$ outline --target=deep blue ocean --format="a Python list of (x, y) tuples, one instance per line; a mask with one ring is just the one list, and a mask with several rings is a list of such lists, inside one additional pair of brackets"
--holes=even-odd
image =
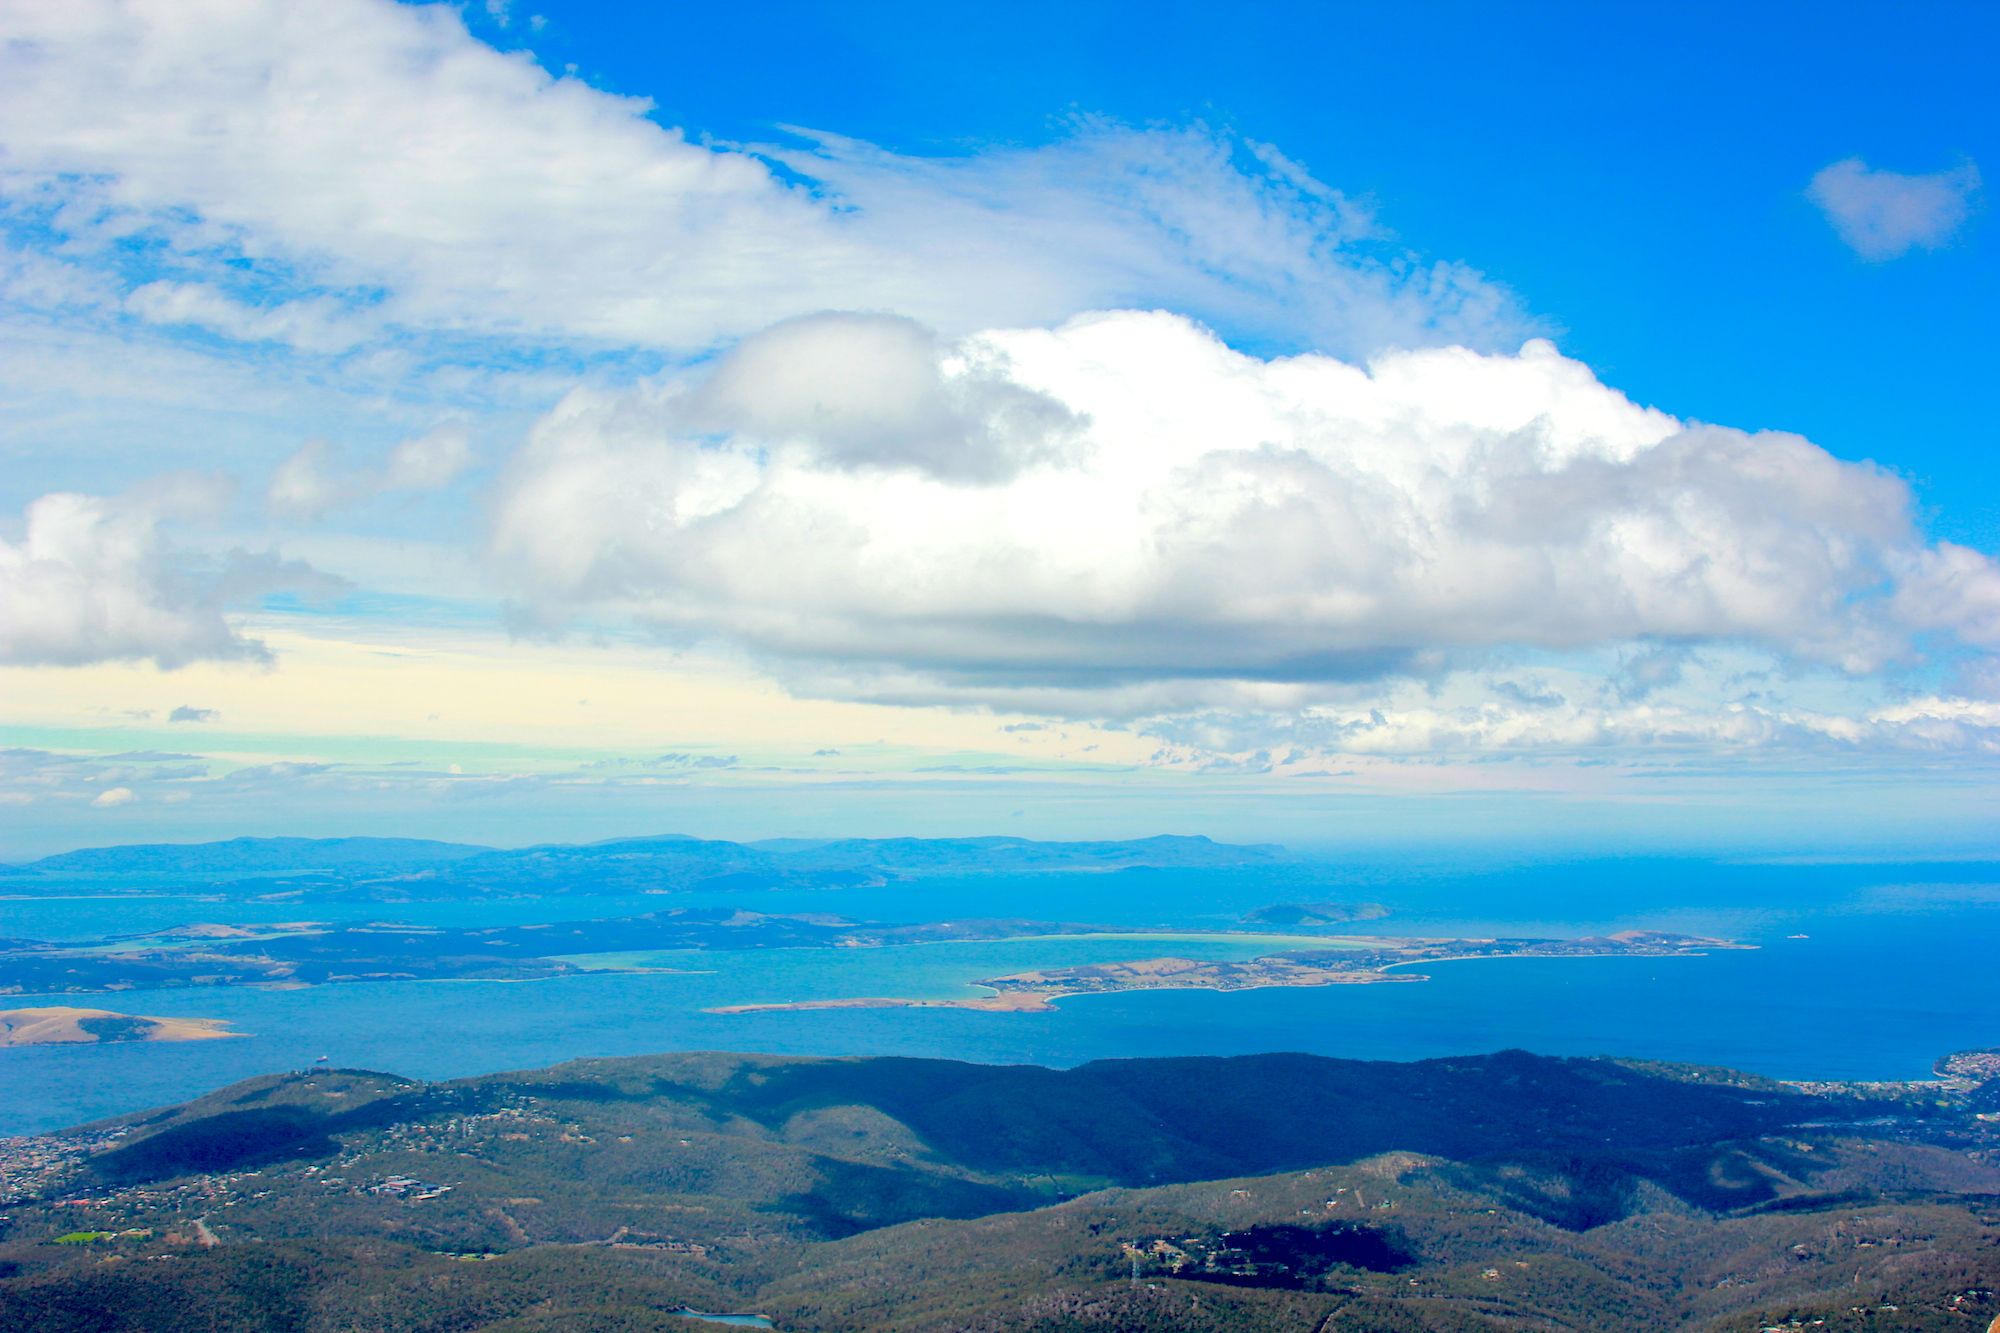
[(1281, 947), (1252, 941), (1073, 939), (934, 944), (866, 950), (811, 949), (654, 954), (647, 963), (676, 973), (592, 975), (527, 983), (421, 982), (337, 985), (289, 991), (183, 989), (101, 996), (5, 997), (0, 1008), (52, 1003), (231, 1020), (250, 1037), (235, 1041), (0, 1049), (0, 1135), (40, 1131), (185, 1099), (252, 1075), (328, 1061), (431, 1079), (537, 1066), (575, 1058), (700, 1049), (827, 1055), (897, 1054), (1066, 1065), (1104, 1058), (1290, 1050), (1398, 1061), (1517, 1047), (1552, 1054), (1611, 1054), (1723, 1065), (1784, 1078), (1888, 1079), (1920, 1077), (1947, 1051), (2000, 1044), (2000, 861), (1831, 863), (1640, 858), (1487, 862), (1405, 855), (1271, 870), (1167, 871), (925, 879), (885, 889), (555, 898), (443, 904), (257, 905), (182, 895), (0, 899), (0, 936), (81, 941), (200, 921), (379, 920), (465, 924), (585, 919), (723, 902), (765, 912), (832, 912), (858, 919), (914, 921), (1000, 916), (1198, 931), (1231, 928), (1248, 908), (1296, 900), (1382, 901), (1394, 915), (1349, 929), (1391, 935), (1576, 935), (1639, 927), (1721, 936), (1759, 946), (1694, 958), (1495, 960), (1424, 965), (1422, 984), (1070, 997), (1049, 1015), (882, 1009), (713, 1015), (707, 1006), (847, 996), (971, 994), (976, 978), (1033, 967), (1156, 956), (1244, 957)]

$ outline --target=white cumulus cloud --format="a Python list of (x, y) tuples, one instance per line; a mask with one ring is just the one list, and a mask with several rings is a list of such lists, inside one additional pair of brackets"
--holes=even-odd
[(450, 423), (399, 443), (376, 467), (345, 467), (334, 447), (325, 441), (308, 441), (275, 468), (266, 490), (266, 501), (274, 511), (294, 518), (315, 519), (336, 508), (356, 504), (393, 492), (434, 490), (451, 484), (474, 462), (469, 433), (462, 425)]
[[(0, 342), (15, 415), (148, 442), (167, 408), (204, 450), (232, 431), (283, 440), (351, 392), (415, 430), (449, 412), (551, 402), (580, 371), (591, 378), (538, 420), (496, 486), (484, 561), (414, 559), (420, 544), (330, 531), (318, 521), (387, 494), (447, 488), (474, 464), (469, 429), (451, 424), (359, 462), (313, 441), (270, 471), (265, 508), (383, 588), (484, 597), (489, 567), (533, 626), (625, 620), (745, 653), (804, 694), (1117, 719), (1161, 736), (1175, 760), (1293, 773), (1337, 753), (1784, 745), (1992, 749), (1992, 698), (2000, 695), (2000, 572), (1985, 552), (1924, 538), (1902, 480), (1796, 437), (1689, 422), (1632, 402), (1541, 340), (1507, 292), (1460, 264), (1423, 262), (1278, 148), (1200, 126), (1138, 130), (1081, 117), (1051, 144), (924, 158), (789, 126), (763, 144), (716, 144), (659, 122), (647, 101), (608, 94), (475, 39), (461, 7), (368, 0), (74, 0), (0, 7)], [(76, 482), (0, 526), (0, 662), (258, 658), (229, 610), (309, 571), (185, 539), (221, 502), (193, 482), (105, 497)], [(1819, 172), (1809, 193), (1849, 245), (1873, 260), (1947, 242), (1976, 204), (1976, 167), (1905, 177), (1850, 159)]]
[(309, 351), (336, 352), (355, 346), (368, 336), (365, 327), (346, 313), (338, 302), (326, 297), (264, 305), (251, 305), (210, 284), (160, 279), (135, 288), (124, 300), (124, 310), (154, 324), (191, 326), (243, 342), (281, 342)]
[(213, 521), (228, 495), (227, 483), (213, 477), (183, 476), (156, 482), (115, 497), (62, 492), (42, 496), (28, 506), (13, 537), (0, 525), (0, 664), (73, 665), (99, 661), (149, 659), (165, 669), (204, 659), (263, 659), (264, 646), (236, 631), (225, 612), (280, 588), (324, 592), (333, 582), (302, 565), (236, 549), (217, 556), (174, 541), (167, 530), (175, 521)]
[(1930, 174), (1904, 174), (1871, 167), (1857, 157), (1827, 165), (1813, 177), (1807, 195), (1821, 208), (1841, 239), (1865, 259), (1890, 260), (1917, 248), (1935, 249), (1949, 240), (1966, 221), (1980, 185), (1980, 174), (1973, 163)]
[(999, 348), (972, 340), (950, 347), (912, 319), (886, 315), (820, 314), (786, 322), (741, 342), (702, 382), (688, 404), (688, 420), (711, 431), (765, 446), (806, 445), (829, 463), (844, 466), (908, 467), (961, 480), (997, 479), (1061, 447), (1080, 424), (1063, 403), (1013, 382)]
[[(1992, 647), (2000, 572), (1986, 555), (1921, 539), (1904, 482), (1875, 466), (1840, 461), (1800, 437), (1692, 424), (1635, 404), (1541, 341), (1508, 356), (1450, 348), (1382, 354), (1363, 367), (1318, 354), (1260, 360), (1177, 315), (1123, 311), (1080, 318), (1053, 330), (1007, 330), (923, 343), (931, 370), (898, 370), (913, 432), (888, 454), (856, 453), (849, 415), (883, 418), (882, 384), (818, 393), (880, 329), (831, 318), (783, 333), (785, 354), (621, 392), (578, 391), (539, 423), (502, 482), (491, 545), (498, 567), (541, 619), (612, 613), (850, 676), (845, 692), (872, 692), (875, 672), (916, 694), (1021, 704), (1023, 689), (1091, 699), (1149, 682), (1321, 683), (1436, 674), (1468, 656), (1519, 650), (1565, 653), (1634, 642), (1739, 641), (1838, 672), (1867, 673), (1910, 657), (1920, 632)], [(714, 433), (715, 384), (752, 403), (764, 373), (781, 420), (745, 419), (742, 434)], [(1051, 430), (1039, 450), (1019, 442), (1004, 474), (982, 456), (990, 439), (1021, 429), (1021, 401)], [(1664, 661), (1632, 677), (1637, 695), (1674, 677)], [(941, 393), (958, 413), (931, 412)]]

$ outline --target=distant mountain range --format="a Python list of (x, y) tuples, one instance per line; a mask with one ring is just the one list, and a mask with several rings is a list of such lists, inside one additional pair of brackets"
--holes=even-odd
[(262, 896), (332, 896), (399, 899), (476, 895), (642, 892), (696, 888), (839, 887), (874, 885), (926, 875), (1098, 871), (1263, 865), (1285, 860), (1282, 847), (1222, 844), (1201, 836), (1164, 836), (1122, 841), (1045, 842), (1011, 837), (728, 841), (668, 835), (576, 845), (553, 844), (514, 849), (397, 838), (242, 838), (210, 843), (114, 846), (68, 852), (0, 871), (0, 883), (22, 892), (80, 877), (102, 882), (104, 887), (149, 888), (198, 880), (207, 887)]
[(54, 855), (8, 870), (14, 874), (98, 874), (241, 875), (309, 871), (427, 867), (492, 851), (487, 847), (418, 839), (354, 837), (350, 838), (244, 837), (229, 840), (186, 844), (135, 844), (82, 849)]

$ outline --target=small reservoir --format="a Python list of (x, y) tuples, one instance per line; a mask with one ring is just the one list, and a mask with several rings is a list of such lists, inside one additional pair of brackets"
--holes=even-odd
[(705, 1312), (686, 1307), (682, 1307), (669, 1312), (677, 1316), (728, 1326), (763, 1329), (774, 1329), (772, 1321), (764, 1316), (751, 1314)]

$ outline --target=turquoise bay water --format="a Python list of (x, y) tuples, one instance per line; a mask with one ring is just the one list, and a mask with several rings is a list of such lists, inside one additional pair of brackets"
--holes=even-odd
[(934, 880), (882, 890), (777, 892), (272, 909), (189, 899), (0, 901), (0, 936), (81, 939), (146, 932), (196, 920), (265, 925), (304, 918), (462, 923), (579, 919), (720, 902), (766, 911), (828, 911), (877, 920), (957, 920), (980, 914), (1213, 931), (1260, 904), (1308, 898), (1380, 899), (1396, 914), (1343, 929), (1377, 934), (1570, 935), (1639, 927), (1728, 936), (1760, 947), (1693, 958), (1509, 959), (1423, 965), (1423, 984), (1072, 997), (1047, 1014), (855, 1009), (716, 1015), (709, 1006), (821, 998), (976, 994), (975, 979), (1030, 968), (1157, 956), (1244, 957), (1276, 947), (1270, 941), (1098, 936), (845, 950), (684, 951), (647, 958), (672, 973), (599, 974), (523, 983), (410, 982), (329, 986), (302, 990), (174, 990), (105, 996), (5, 997), (4, 1008), (51, 1002), (230, 1020), (251, 1036), (230, 1041), (0, 1050), (0, 1134), (41, 1130), (184, 1099), (241, 1078), (316, 1060), (434, 1079), (597, 1056), (698, 1049), (829, 1055), (897, 1054), (1067, 1065), (1103, 1058), (1296, 1050), (1359, 1058), (1407, 1059), (1520, 1047), (1552, 1054), (1619, 1054), (1718, 1064), (1789, 1078), (1920, 1078), (1945, 1051), (2000, 1044), (2000, 990), (1992, 984), (2000, 935), (2000, 862), (1813, 866), (1621, 861), (1488, 867), (1325, 866), (1279, 874), (1171, 872)]
[(721, 1325), (767, 1329), (775, 1327), (771, 1320), (760, 1315), (715, 1313), (699, 1311), (685, 1306), (673, 1312), (683, 1317)]

